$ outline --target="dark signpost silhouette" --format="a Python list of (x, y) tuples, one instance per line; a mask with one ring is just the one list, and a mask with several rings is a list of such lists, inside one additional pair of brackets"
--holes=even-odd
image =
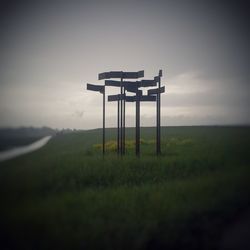
[[(101, 80), (105, 79), (106, 81), (105, 82), (105, 86), (121, 87), (120, 88), (120, 97), (117, 101), (121, 103), (118, 103), (118, 124), (117, 129), (118, 127), (117, 138), (117, 150), (118, 154), (123, 155), (125, 154), (125, 125), (126, 127), (125, 118), (126, 118), (125, 113), (125, 107), (126, 109), (125, 102), (126, 104), (125, 98), (126, 94), (125, 83), (124, 79), (137, 79), (143, 77), (144, 77), (144, 71), (133, 72), (113, 71), (109, 72), (100, 73), (97, 79)], [(106, 79), (110, 79), (113, 78), (120, 78), (120, 81), (108, 80), (106, 80)]]
[(123, 99), (124, 101), (124, 94), (119, 94), (117, 95), (112, 95), (108, 96), (108, 100), (109, 102), (116, 101), (117, 101), (117, 150), (118, 156), (121, 152), (121, 148), (122, 149), (121, 145), (122, 141), (121, 143), (121, 137), (120, 139), (121, 134), (120, 129), (122, 129), (120, 122), (121, 118), (120, 120), (120, 104)]
[(154, 89), (148, 90), (148, 95), (156, 95), (157, 100), (156, 111), (157, 115), (156, 116), (156, 128), (157, 126), (156, 133), (156, 151), (157, 155), (161, 154), (161, 133), (160, 118), (161, 98), (161, 94), (165, 92), (165, 87), (161, 87), (161, 84), (162, 70), (159, 70), (159, 73), (157, 77), (155, 77), (155, 78), (158, 83), (158, 88)]
[[(140, 156), (140, 102), (156, 102), (156, 151), (157, 155), (161, 154), (161, 143), (160, 138), (161, 134), (160, 117), (161, 94), (165, 92), (165, 86), (161, 86), (162, 69), (160, 70), (158, 75), (152, 80), (128, 81), (123, 79), (136, 79), (144, 77), (144, 71), (133, 72), (113, 71), (108, 72), (100, 73), (98, 77), (99, 80), (105, 80), (105, 85), (99, 85), (87, 84), (87, 90), (97, 91), (103, 94), (103, 155), (105, 152), (105, 86), (120, 87), (120, 94), (108, 96), (108, 101), (111, 102), (117, 101), (117, 151), (118, 155), (125, 155), (125, 133), (126, 121), (125, 123), (126, 116), (125, 114), (126, 102), (136, 102), (136, 128), (135, 139), (136, 143), (135, 152), (137, 156)], [(146, 87), (152, 87), (157, 85), (157, 88), (151, 89), (148, 90), (147, 95), (143, 95), (142, 90), (139, 88)], [(136, 94), (132, 96), (125, 94), (127, 92)], [(121, 80), (108, 80), (106, 79), (119, 78)]]

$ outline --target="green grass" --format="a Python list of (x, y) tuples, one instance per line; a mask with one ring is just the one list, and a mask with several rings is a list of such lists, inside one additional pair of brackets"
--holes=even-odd
[[(120, 158), (111, 149), (103, 159), (101, 149), (92, 145), (100, 144), (101, 130), (94, 130), (55, 136), (45, 147), (31, 154), (1, 163), (0, 170), (0, 225), (2, 245), (9, 249), (167, 249), (217, 249), (221, 235), (230, 220), (242, 211), (249, 208), (250, 172), (250, 127), (168, 127), (162, 129), (162, 156), (156, 157), (154, 143), (155, 130), (151, 128), (142, 128), (141, 135), (143, 139), (141, 147), (142, 154), (139, 159), (134, 156), (133, 147), (129, 147), (127, 156)], [(115, 140), (116, 129), (107, 129), (107, 141)], [(134, 140), (134, 129), (127, 129), (127, 140)]]

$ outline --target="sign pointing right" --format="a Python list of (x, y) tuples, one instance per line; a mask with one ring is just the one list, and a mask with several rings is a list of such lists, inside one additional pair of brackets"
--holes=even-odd
[(163, 93), (165, 92), (165, 86), (159, 88), (153, 89), (148, 90), (148, 95), (153, 95)]

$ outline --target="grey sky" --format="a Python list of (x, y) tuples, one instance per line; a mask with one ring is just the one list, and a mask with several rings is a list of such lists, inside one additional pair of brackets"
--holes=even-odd
[[(91, 1), (8, 1), (1, 3), (0, 42), (0, 126), (17, 126), (24, 125), (41, 126), (45, 125), (57, 128), (93, 128), (101, 126), (101, 109), (102, 101), (100, 95), (86, 91), (86, 82), (103, 83), (97, 80), (98, 73), (113, 70), (136, 71), (144, 69), (146, 80), (157, 74), (159, 69), (163, 69), (163, 82), (166, 86), (167, 93), (162, 97), (162, 125), (223, 124), (250, 124), (250, 114), (248, 108), (250, 104), (249, 65), (250, 56), (249, 47), (250, 37), (248, 23), (249, 22), (247, 1), (118, 1)], [(142, 106), (142, 125), (155, 125), (155, 104), (149, 103)], [(107, 103), (107, 126), (115, 126), (116, 104)], [(129, 104), (127, 109), (128, 125), (134, 127), (134, 104)], [(116, 93), (115, 88), (110, 88), (107, 93)]]

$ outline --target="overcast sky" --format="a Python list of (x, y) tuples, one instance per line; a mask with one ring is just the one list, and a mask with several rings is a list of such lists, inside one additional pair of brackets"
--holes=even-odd
[[(117, 70), (130, 71), (145, 70), (145, 79), (150, 79), (157, 75), (160, 68), (164, 71), (162, 81), (166, 87), (166, 92), (162, 97), (162, 125), (246, 124), (250, 124), (250, 97), (249, 72), (250, 52), (249, 14), (247, 1), (177, 1), (118, 1), (105, 0), (77, 1), (1, 1), (0, 32), (0, 127), (11, 126), (49, 126), (53, 128), (69, 128), (86, 129), (102, 127), (102, 99), (100, 94), (86, 91), (86, 82), (103, 84), (103, 81), (98, 81), (98, 73)], [(150, 126), (155, 125), (155, 103), (142, 103), (141, 108), (141, 125)], [(107, 103), (107, 126), (116, 126), (116, 103)], [(129, 103), (126, 110), (128, 126), (134, 126), (135, 104)], [(116, 88), (108, 88), (107, 93), (116, 93)]]

